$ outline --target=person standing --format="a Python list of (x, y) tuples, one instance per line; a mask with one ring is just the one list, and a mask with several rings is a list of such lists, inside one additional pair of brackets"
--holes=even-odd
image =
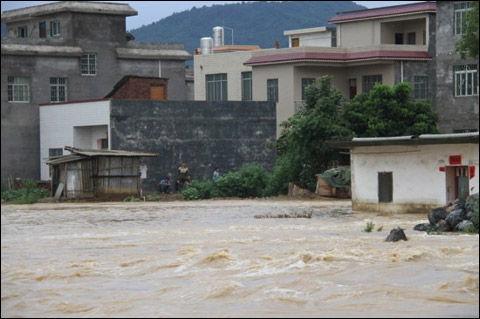
[(182, 162), (182, 163), (178, 170), (177, 185), (177, 190), (181, 190), (186, 182), (188, 182), (188, 168), (185, 162)]
[(220, 176), (219, 173), (219, 169), (220, 168), (216, 167), (212, 175), (212, 179), (215, 183), (219, 178)]

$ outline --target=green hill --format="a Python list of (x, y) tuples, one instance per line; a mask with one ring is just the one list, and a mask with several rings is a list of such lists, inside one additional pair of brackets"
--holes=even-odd
[[(323, 26), (328, 24), (328, 19), (332, 18), (337, 12), (344, 11), (357, 10), (365, 8), (350, 1), (285, 1), (279, 2), (262, 1), (258, 2), (245, 2), (234, 4), (207, 6), (176, 13), (157, 22), (129, 31), (136, 36), (135, 41), (160, 42), (177, 42), (184, 43), (187, 51), (191, 53), (200, 46), (200, 38), (212, 36), (212, 28), (216, 26), (224, 26), (234, 29), (234, 43), (240, 45), (259, 45), (263, 48), (271, 48), (275, 46), (275, 41), (279, 41), (281, 47), (288, 47), (288, 39), (283, 35), (283, 31), (288, 30)], [(231, 44), (231, 30), (225, 30), (225, 44)]]

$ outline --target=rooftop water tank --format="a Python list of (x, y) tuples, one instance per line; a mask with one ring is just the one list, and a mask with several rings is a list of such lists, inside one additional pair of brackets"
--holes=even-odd
[(224, 28), (219, 26), (213, 28), (213, 46), (216, 47), (224, 46)]
[(213, 52), (213, 39), (210, 37), (202, 37), (200, 41), (201, 54), (203, 55), (206, 54), (212, 54)]

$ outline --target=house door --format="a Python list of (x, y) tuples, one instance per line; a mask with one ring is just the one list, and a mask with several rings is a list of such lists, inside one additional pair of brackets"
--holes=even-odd
[(402, 45), (403, 43), (403, 33), (395, 33), (395, 44), (398, 45)]
[(469, 174), (467, 166), (455, 166), (453, 167), (447, 167), (446, 171), (446, 175), (447, 203), (451, 203), (459, 198), (465, 200), (469, 195)]
[(378, 199), (380, 203), (385, 202), (392, 202), (393, 200), (393, 176), (392, 172), (378, 172)]

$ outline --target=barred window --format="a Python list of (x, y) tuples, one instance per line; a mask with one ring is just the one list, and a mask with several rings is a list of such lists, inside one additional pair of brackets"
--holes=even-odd
[(426, 76), (414, 76), (414, 81), (413, 85), (414, 89), (414, 99), (420, 100), (424, 100), (428, 98), (428, 77)]
[(267, 100), (269, 101), (278, 102), (279, 98), (278, 85), (278, 79), (267, 79)]
[(462, 96), (469, 96), (478, 95), (477, 86), (478, 88), (477, 77), (477, 65), (462, 65), (458, 66), (454, 66), (455, 84), (454, 82), (455, 92), (455, 96), (459, 97)]
[(382, 83), (382, 75), (380, 74), (378, 75), (376, 75), (362, 76), (362, 89), (363, 93), (369, 94), (369, 93), (374, 87), (376, 83)]
[(253, 100), (252, 93), (252, 72), (242, 72), (242, 101), (251, 101)]
[(81, 74), (84, 75), (95, 75), (97, 74), (97, 70), (96, 65), (97, 65), (96, 60), (96, 54), (92, 53), (87, 53), (89, 54), (83, 54), (81, 58)]
[(29, 102), (29, 87), (30, 77), (22, 77), (8, 76), (8, 102)]
[(228, 101), (227, 86), (227, 74), (213, 74), (211, 75), (206, 75), (206, 101)]
[(471, 3), (469, 2), (462, 2), (458, 3), (454, 3), (454, 34), (456, 35), (460, 35), (464, 33), (466, 29), (466, 23), (467, 13), (470, 9)]
[(67, 101), (67, 78), (63, 77), (52, 77), (51, 76), (50, 81), (51, 102), (62, 102)]

